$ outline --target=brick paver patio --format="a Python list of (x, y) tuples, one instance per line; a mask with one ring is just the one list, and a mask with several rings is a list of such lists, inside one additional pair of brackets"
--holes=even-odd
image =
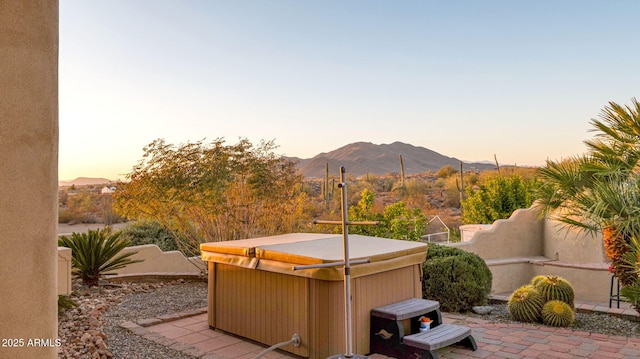
[[(640, 338), (620, 336), (614, 336), (527, 324), (511, 324), (491, 323), (480, 318), (443, 313), (443, 322), (469, 326), (478, 345), (478, 351), (472, 351), (463, 347), (453, 346), (437, 350), (439, 357), (445, 359), (474, 358), (550, 358), (619, 358), (623, 359), (640, 358)], [(267, 347), (220, 331), (212, 330), (208, 327), (206, 307), (198, 310), (141, 321), (137, 323), (126, 322), (121, 325), (136, 334), (158, 343), (204, 359), (252, 359)], [(592, 307), (600, 307), (602, 311), (621, 316), (623, 311), (591, 304), (582, 304), (577, 306), (579, 310), (585, 311)], [(269, 359), (296, 358), (283, 352), (272, 352), (263, 357)], [(371, 354), (370, 359), (384, 359), (389, 357), (377, 354)]]

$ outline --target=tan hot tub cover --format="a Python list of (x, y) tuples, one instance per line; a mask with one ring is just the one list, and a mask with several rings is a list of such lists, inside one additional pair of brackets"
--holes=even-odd
[[(343, 281), (343, 274), (340, 266), (328, 268), (294, 270), (294, 266), (305, 265), (322, 264), (343, 261), (343, 235), (306, 233), (294, 233), (282, 235), (234, 241), (206, 243), (201, 244), (202, 260), (228, 264), (248, 268), (325, 280)], [(357, 235), (349, 235), (350, 260), (369, 259), (369, 263), (352, 266), (351, 276), (355, 277), (377, 273), (393, 269), (421, 263), (426, 259), (427, 245), (423, 243)]]

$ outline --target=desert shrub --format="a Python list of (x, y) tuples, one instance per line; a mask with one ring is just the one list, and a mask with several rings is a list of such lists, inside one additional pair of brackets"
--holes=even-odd
[(168, 251), (179, 250), (175, 240), (169, 230), (156, 221), (149, 221), (141, 220), (129, 224), (124, 228), (122, 229), (121, 238), (129, 240), (132, 246), (151, 244), (155, 244), (163, 251)]
[(96, 286), (103, 273), (123, 268), (123, 266), (141, 261), (128, 258), (137, 252), (131, 252), (120, 255), (120, 252), (131, 244), (128, 240), (119, 238), (121, 232), (112, 233), (108, 227), (104, 229), (90, 230), (86, 233), (72, 233), (71, 237), (60, 236), (57, 245), (72, 248), (72, 261), (73, 273), (82, 279), (83, 283), (88, 286)]
[(522, 208), (529, 208), (532, 204), (534, 199), (532, 193), (534, 189), (539, 185), (534, 179), (525, 179), (516, 175), (512, 175), (508, 177), (500, 176), (486, 179), (483, 183), (466, 189), (467, 199), (462, 202), (463, 221), (465, 224), (474, 223), (478, 223), (491, 224), (497, 220), (509, 218), (515, 210)]
[(512, 319), (523, 322), (537, 322), (540, 318), (540, 314), (544, 304), (544, 298), (533, 285), (528, 284), (517, 289), (510, 297), (508, 303), (508, 312)]
[(442, 167), (436, 172), (436, 176), (439, 178), (447, 178), (459, 172), (454, 167), (450, 165), (447, 165)]
[(457, 248), (444, 246), (431, 243), (428, 250), (427, 258), (423, 265), (423, 294), (424, 298), (440, 302), (441, 310), (449, 312), (463, 312), (468, 311), (474, 306), (487, 304), (492, 282), (492, 275), (484, 260), (477, 255)]

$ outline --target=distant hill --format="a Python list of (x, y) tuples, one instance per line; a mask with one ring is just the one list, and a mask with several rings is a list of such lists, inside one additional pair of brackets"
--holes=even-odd
[[(380, 176), (400, 172), (399, 156), (402, 155), (405, 175), (424, 173), (430, 171), (434, 172), (443, 167), (449, 165), (458, 169), (460, 160), (452, 157), (448, 157), (426, 148), (400, 142), (378, 145), (368, 142), (354, 142), (327, 153), (321, 153), (311, 158), (303, 159), (296, 157), (285, 157), (296, 163), (298, 170), (307, 178), (324, 178), (325, 164), (329, 163), (330, 175), (334, 176), (339, 175), (339, 166), (345, 166), (348, 174), (358, 177), (367, 174)], [(70, 181), (58, 181), (61, 187), (74, 185), (78, 186), (107, 184), (115, 182), (105, 178), (98, 178), (80, 177)], [(495, 164), (487, 161), (469, 163), (463, 162), (464, 170), (472, 169), (483, 170), (495, 168)]]
[(63, 187), (75, 185), (78, 186), (90, 185), (94, 185), (105, 184), (114, 182), (110, 180), (105, 178), (93, 178), (83, 177), (79, 177), (75, 179), (70, 181), (59, 181), (59, 187)]
[[(444, 166), (450, 165), (457, 169), (461, 160), (452, 157), (448, 157), (423, 147), (419, 147), (400, 142), (378, 145), (368, 142), (356, 142), (342, 147), (327, 153), (321, 153), (309, 159), (302, 159), (295, 157), (286, 157), (297, 164), (298, 170), (306, 177), (323, 178), (325, 171), (325, 163), (329, 164), (330, 175), (338, 175), (340, 166), (345, 166), (348, 174), (358, 177), (366, 174), (381, 175), (400, 172), (399, 158), (401, 154), (406, 175), (435, 171)], [(496, 166), (485, 162), (464, 163), (464, 169), (474, 168), (479, 170), (492, 169)]]

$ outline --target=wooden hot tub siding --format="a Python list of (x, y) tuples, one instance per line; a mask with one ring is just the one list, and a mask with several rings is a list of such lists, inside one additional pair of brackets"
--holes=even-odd
[[(289, 346), (284, 349), (294, 354), (315, 359), (345, 352), (344, 286), (342, 281), (329, 281), (252, 269), (221, 263), (209, 262), (209, 326), (269, 345), (289, 340), (294, 333), (299, 333), (302, 343), (300, 347)], [(352, 303), (354, 352), (366, 355), (369, 351), (369, 333), (370, 309), (405, 299), (422, 297), (419, 265), (412, 265), (383, 272), (352, 278)]]

